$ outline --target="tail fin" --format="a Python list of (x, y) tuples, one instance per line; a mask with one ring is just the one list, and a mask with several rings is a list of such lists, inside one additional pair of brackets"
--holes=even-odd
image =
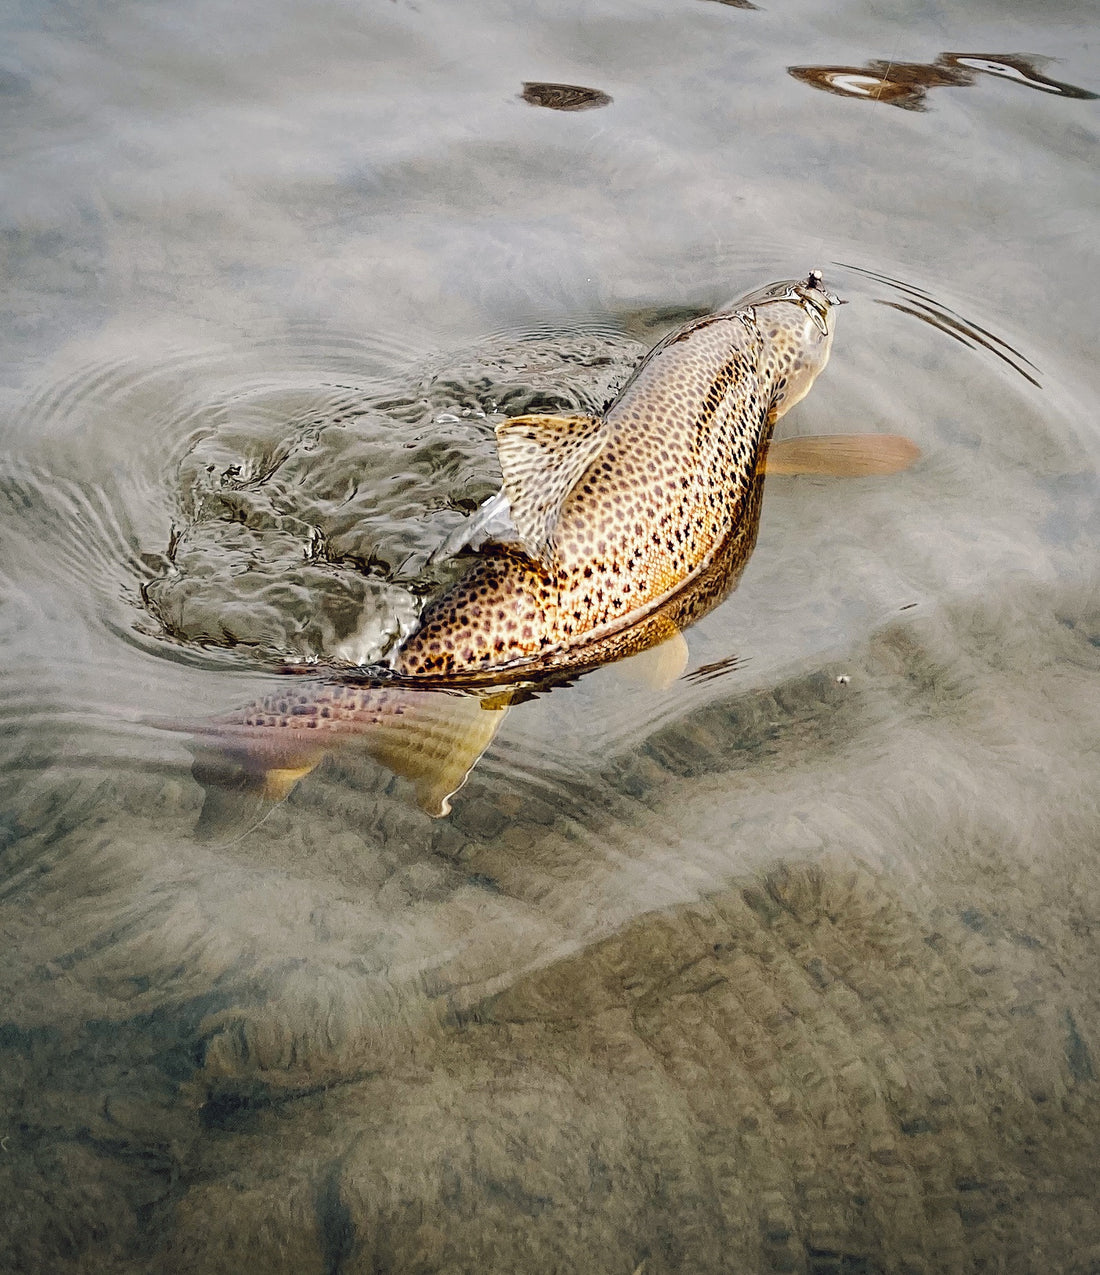
[(400, 716), (385, 717), (364, 733), (362, 744), (369, 755), (392, 772), (412, 782), (419, 807), (436, 819), (451, 812), (451, 798), (459, 791), (499, 730), (508, 706), (499, 695), (490, 700), (473, 695), (412, 691), (412, 701)]
[(286, 798), (297, 782), (314, 768), (316, 763), (304, 764), (296, 768), (263, 768), (237, 750), (230, 752), (208, 744), (194, 747), (192, 775), (204, 790), (204, 801), (195, 829), (196, 838), (205, 841), (229, 841), (241, 838), (258, 826), (276, 806)]
[(450, 813), (451, 801), (493, 739), (508, 708), (508, 696), (497, 693), (492, 698), (385, 684), (356, 685), (296, 682), (291, 690), (273, 695), (221, 719), (202, 723), (159, 723), (193, 736), (193, 775), (207, 794), (197, 831), (209, 836), (254, 826), (332, 751), (358, 748), (398, 775), (411, 781), (419, 805), (434, 818)]

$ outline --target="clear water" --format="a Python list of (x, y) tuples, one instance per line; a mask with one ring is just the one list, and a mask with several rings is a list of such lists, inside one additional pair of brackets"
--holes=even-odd
[[(1097, 924), (1100, 614), (1096, 319), (1099, 102), (1092, 5), (878, 4), (565, 3), (25, 3), (0, 14), (4, 344), (0, 348), (0, 1187), (0, 1270), (25, 1271), (504, 1271), (1087, 1272), (1100, 1258)], [(401, 783), (365, 761), (332, 758), (251, 833), (220, 846), (194, 835), (201, 798), (183, 741), (149, 722), (226, 711), (273, 685), (284, 660), (371, 659), (402, 636), (425, 593), (446, 580), (427, 555), (496, 484), (491, 425), (508, 411), (600, 405), (669, 322), (816, 265), (846, 298), (830, 369), (783, 425), (787, 433), (880, 430), (913, 437), (924, 459), (894, 479), (770, 481), (758, 548), (735, 595), (690, 633), (690, 674), (660, 694), (609, 669), (514, 710), (446, 822), (425, 819)]]

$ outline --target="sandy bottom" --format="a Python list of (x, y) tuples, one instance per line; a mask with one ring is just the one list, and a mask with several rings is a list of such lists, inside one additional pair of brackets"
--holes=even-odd
[[(9, 829), (9, 855), (24, 855), (0, 910), (9, 946), (3, 999), (23, 1010), (2, 1028), (4, 1269), (65, 1272), (686, 1271), (900, 1272), (1089, 1270), (1100, 1257), (1094, 1164), (1100, 1000), (1096, 978), (1096, 757), (1100, 611), (1092, 594), (1027, 590), (1000, 606), (962, 606), (881, 631), (837, 671), (821, 668), (768, 691), (720, 701), (657, 732), (558, 811), (486, 782), (448, 824), (423, 822), (383, 775), (332, 765), (236, 846), (199, 848), (187, 840), (199, 793), (185, 780), (118, 789), (88, 773), (39, 791), (19, 816), (38, 830)], [(1017, 639), (1021, 609), (1033, 618), (1026, 644)]]

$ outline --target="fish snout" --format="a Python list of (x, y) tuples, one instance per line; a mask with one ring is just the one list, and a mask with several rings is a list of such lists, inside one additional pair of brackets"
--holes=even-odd
[(833, 311), (842, 301), (826, 289), (822, 272), (814, 269), (802, 280), (789, 280), (770, 285), (747, 298), (742, 307), (751, 312), (762, 341), (764, 365), (770, 372), (775, 386), (772, 411), (776, 419), (804, 397), (828, 361), (835, 323)]
[(800, 286), (799, 291), (805, 294), (816, 294), (817, 304), (822, 300), (829, 306), (842, 305), (848, 303), (827, 289), (824, 284), (823, 272), (816, 268), (810, 271), (807, 277)]
[(822, 271), (816, 268), (811, 270), (805, 278), (780, 280), (753, 291), (740, 298), (728, 308), (732, 311), (755, 311), (773, 304), (791, 303), (812, 317), (815, 324), (826, 336), (829, 332), (828, 315), (833, 306), (845, 304), (843, 300), (826, 288)]

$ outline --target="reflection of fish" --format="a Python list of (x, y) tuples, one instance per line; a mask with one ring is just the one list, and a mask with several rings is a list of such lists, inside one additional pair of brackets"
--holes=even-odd
[[(413, 780), (423, 808), (440, 815), (494, 735), (510, 697), (507, 688), (542, 683), (655, 647), (658, 673), (676, 676), (687, 656), (680, 630), (713, 606), (733, 586), (756, 540), (766, 454), (775, 421), (806, 394), (829, 357), (836, 301), (815, 271), (804, 281), (779, 282), (752, 294), (727, 310), (686, 324), (663, 340), (645, 359), (603, 417), (523, 416), (496, 428), (504, 486), (450, 549), (485, 540), (458, 584), (424, 611), (418, 630), (397, 650), (391, 675), (357, 683), (303, 682), (237, 714), (190, 730), (213, 745), (195, 763), (199, 779), (279, 798), (331, 748), (353, 739), (392, 770)], [(833, 449), (852, 461), (851, 438), (835, 449), (825, 440), (800, 440), (784, 468), (824, 472)], [(856, 472), (902, 467), (913, 455), (875, 462), (873, 448), (861, 448)]]

